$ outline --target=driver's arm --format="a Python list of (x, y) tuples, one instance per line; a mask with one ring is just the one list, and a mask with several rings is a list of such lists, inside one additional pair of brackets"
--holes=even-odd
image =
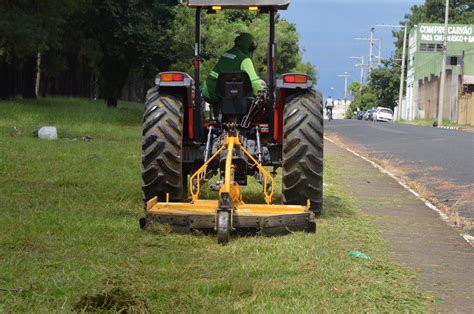
[(253, 94), (256, 95), (258, 94), (258, 91), (262, 89), (262, 85), (260, 83), (261, 80), (256, 73), (255, 69), (254, 68), (252, 60), (249, 58), (247, 58), (242, 61), (241, 66), (241, 70), (247, 73), (249, 76), (251, 83), (253, 91)]

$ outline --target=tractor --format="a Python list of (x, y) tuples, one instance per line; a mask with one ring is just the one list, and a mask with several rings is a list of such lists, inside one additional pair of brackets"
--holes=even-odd
[[(148, 91), (144, 111), (142, 154), (142, 187), (145, 206), (145, 217), (140, 220), (140, 226), (144, 229), (155, 223), (169, 225), (174, 232), (189, 233), (195, 230), (217, 233), (217, 242), (223, 244), (228, 243), (232, 233), (259, 233), (269, 235), (285, 234), (296, 231), (316, 232), (316, 219), (323, 211), (323, 108), (322, 95), (312, 89), (313, 83), (311, 77), (301, 73), (286, 73), (276, 78), (276, 65), (278, 58), (276, 54), (275, 31), (277, 10), (286, 10), (289, 6), (289, 0), (183, 0), (183, 4), (195, 10), (195, 35), (194, 78), (187, 73), (174, 71), (159, 73), (156, 77), (155, 86)], [(201, 14), (212, 14), (225, 9), (240, 9), (256, 11), (269, 16), (268, 76), (266, 89), (256, 96), (252, 95), (248, 74), (244, 71), (221, 73), (217, 80), (220, 107), (219, 118), (209, 117), (205, 113), (205, 104), (201, 91)], [(247, 204), (239, 188), (246, 185), (251, 176), (261, 185), (263, 202), (259, 204)], [(275, 176), (280, 167), (282, 172), (282, 204), (274, 204)], [(219, 192), (216, 200), (200, 199), (201, 189), (207, 182), (210, 189)]]

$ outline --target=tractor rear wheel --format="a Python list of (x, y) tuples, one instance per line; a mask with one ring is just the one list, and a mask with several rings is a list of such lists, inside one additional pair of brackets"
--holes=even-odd
[(323, 207), (323, 109), (322, 98), (320, 94), (310, 90), (306, 90), (289, 97), (285, 104), (284, 117), (283, 158), (283, 188), (282, 195), (284, 204), (301, 205), (306, 205), (309, 198), (311, 204), (310, 209), (318, 216), (322, 213)]
[(145, 106), (143, 128), (142, 159), (142, 184), (143, 198), (145, 202), (154, 197), (157, 196), (160, 201), (164, 201), (168, 192), (171, 201), (182, 201), (186, 196), (186, 176), (183, 171), (182, 163), (183, 147), (183, 102), (181, 96), (168, 93), (159, 93), (157, 86), (148, 91)]

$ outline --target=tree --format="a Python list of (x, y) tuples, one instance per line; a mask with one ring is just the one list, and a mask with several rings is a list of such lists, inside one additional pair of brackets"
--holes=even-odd
[(116, 107), (118, 99), (132, 69), (138, 67), (149, 68), (151, 63), (155, 61), (156, 65), (165, 67), (170, 61), (172, 55), (166, 52), (170, 49), (164, 44), (168, 41), (166, 28), (168, 29), (174, 16), (174, 5), (178, 2), (173, 0), (161, 1), (113, 0), (94, 0), (91, 9), (91, 17), (93, 24), (91, 35), (96, 35), (103, 55), (100, 65), (101, 91), (109, 106)]
[[(267, 59), (269, 36), (268, 29), (269, 15), (241, 10), (225, 10), (215, 14), (209, 14), (203, 13), (202, 22), (202, 77), (206, 78), (208, 74), (224, 52), (232, 47), (236, 36), (243, 31), (253, 34), (258, 42), (258, 46), (252, 58), (257, 72), (263, 79), (267, 77)], [(282, 74), (286, 72), (301, 72), (310, 75), (316, 84), (316, 70), (312, 64), (302, 62), (302, 50), (299, 46), (299, 37), (295, 25), (288, 22), (282, 18), (278, 18), (276, 27), (277, 49), (278, 60), (277, 65), (277, 73)], [(172, 50), (176, 52), (176, 61), (170, 68), (190, 73), (193, 71), (191, 60), (194, 54), (194, 11), (184, 7), (178, 7), (176, 17), (171, 31), (175, 35)]]
[(0, 97), (12, 97), (21, 92), (25, 98), (35, 97), (34, 86), (36, 71), (36, 56), (41, 53), (43, 62), (42, 71), (46, 78), (42, 88), (44, 93), (48, 90), (57, 93), (69, 95), (90, 95), (95, 83), (101, 81), (101, 95), (107, 99), (109, 105), (115, 105), (130, 72), (138, 72), (151, 81), (152, 73), (159, 69), (166, 69), (173, 55), (166, 44), (169, 25), (173, 19), (177, 0), (148, 1), (130, 0), (13, 0), (0, 2)]
[(393, 109), (396, 101), (399, 97), (400, 73), (400, 65), (392, 60), (383, 60), (383, 67), (373, 70), (370, 75), (368, 84), (370, 88), (376, 96), (376, 101), (379, 106), (387, 107)]
[(359, 82), (355, 81), (354, 81), (350, 83), (348, 87), (349, 92), (355, 97), (356, 97), (360, 94), (362, 86)]
[(22, 93), (24, 98), (35, 98), (35, 87), (36, 61), (38, 53), (42, 53), (59, 44), (60, 30), (65, 23), (69, 15), (81, 1), (65, 0), (13, 0), (0, 2), (0, 98), (6, 98), (13, 97), (18, 92)]
[(398, 96), (400, 77), (400, 66), (392, 60), (384, 60), (382, 68), (373, 69), (370, 75), (368, 85), (361, 85), (357, 82), (352, 82), (347, 89), (354, 95), (354, 99), (346, 112), (346, 118), (352, 118), (354, 112), (360, 110), (367, 110), (378, 106), (387, 107), (393, 109)]
[(358, 82), (354, 82), (349, 85), (349, 90), (351, 90), (355, 96), (354, 100), (351, 103), (345, 114), (345, 118), (351, 119), (353, 117), (353, 113), (359, 110), (367, 110), (377, 106), (377, 98), (375, 92), (369, 86), (365, 85), (361, 86)]
[[(178, 0), (30, 0), (0, 1), (0, 98), (7, 98), (22, 94), (26, 98), (35, 97), (36, 56), (41, 53), (41, 73), (42, 77), (40, 89), (42, 95), (53, 94), (72, 96), (105, 98), (108, 105), (114, 107), (124, 91), (135, 100), (142, 99), (157, 72), (173, 69), (193, 73), (192, 60), (194, 56), (194, 11), (178, 4)], [(253, 58), (257, 70), (262, 77), (266, 77), (268, 41), (268, 14), (259, 14), (245, 10), (225, 10), (216, 14), (203, 13), (202, 65), (203, 79), (207, 75), (222, 53), (231, 47), (237, 34), (245, 31), (254, 34), (260, 44)], [(293, 71), (309, 73), (316, 82), (316, 72), (311, 64), (302, 62), (302, 51), (299, 46), (299, 40), (295, 25), (279, 18), (277, 24), (278, 51), (279, 59), (277, 73)]]

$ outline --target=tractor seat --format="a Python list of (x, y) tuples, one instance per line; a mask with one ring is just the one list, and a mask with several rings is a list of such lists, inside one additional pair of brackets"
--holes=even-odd
[(222, 114), (242, 115), (247, 113), (249, 106), (254, 100), (251, 82), (247, 73), (242, 71), (237, 72), (224, 72), (220, 74), (217, 80), (217, 90), (221, 105)]

